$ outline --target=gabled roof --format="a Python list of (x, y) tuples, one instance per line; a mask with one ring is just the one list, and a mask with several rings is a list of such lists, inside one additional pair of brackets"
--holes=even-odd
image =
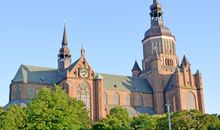
[(164, 90), (166, 92), (167, 92), (173, 89), (173, 87), (174, 89), (176, 84), (175, 77), (175, 73), (171, 75), (169, 80)]
[(185, 66), (190, 65), (190, 63), (186, 57), (185, 54), (181, 63), (181, 66)]
[(109, 89), (124, 90), (136, 92), (142, 92), (149, 93), (153, 93), (153, 91), (150, 85), (146, 79), (137, 77), (122, 76), (116, 75), (105, 74), (101, 74), (103, 78), (104, 84), (105, 89)]
[(58, 73), (57, 69), (43, 67), (33, 66), (25, 65), (21, 65), (12, 82), (19, 82), (30, 83), (34, 83), (51, 84), (56, 83), (56, 81)]
[(82, 58), (77, 59), (74, 63), (73, 63), (65, 70), (67, 70), (71, 71), (76, 65), (80, 60)]
[(23, 108), (27, 106), (27, 104), (31, 101), (27, 99), (28, 100), (23, 100), (19, 99), (17, 100), (13, 100), (8, 103), (4, 108), (4, 109), (8, 109), (7, 108), (13, 105), (17, 105), (18, 107)]

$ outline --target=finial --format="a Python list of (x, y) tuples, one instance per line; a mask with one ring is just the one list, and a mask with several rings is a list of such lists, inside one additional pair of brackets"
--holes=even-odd
[(85, 50), (82, 45), (81, 52), (81, 57), (84, 58), (85, 58)]
[(158, 3), (158, 1), (157, 0), (153, 0), (153, 3)]

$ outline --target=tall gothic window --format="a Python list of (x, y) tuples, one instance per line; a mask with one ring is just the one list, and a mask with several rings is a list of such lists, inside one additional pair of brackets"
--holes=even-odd
[(194, 94), (191, 92), (187, 92), (185, 96), (186, 98), (186, 104), (187, 110), (197, 109), (196, 108), (196, 102)]
[(31, 87), (33, 86), (29, 85), (28, 90), (28, 98), (34, 98), (35, 96), (35, 89)]
[(115, 105), (119, 105), (120, 103), (120, 97), (118, 93), (114, 93), (113, 98), (113, 104)]
[(104, 94), (104, 104), (107, 105), (108, 103), (108, 97), (106, 91)]
[(131, 96), (128, 94), (126, 97), (126, 104), (127, 106), (131, 106)]
[(88, 110), (90, 107), (90, 93), (88, 85), (86, 83), (82, 83), (78, 86), (77, 93), (77, 100), (80, 100), (84, 102)]
[(22, 97), (21, 92), (21, 87), (19, 86), (16, 87), (15, 95), (15, 99), (21, 99), (21, 95)]
[(143, 96), (139, 94), (137, 95), (136, 96), (136, 105), (139, 106), (143, 106)]

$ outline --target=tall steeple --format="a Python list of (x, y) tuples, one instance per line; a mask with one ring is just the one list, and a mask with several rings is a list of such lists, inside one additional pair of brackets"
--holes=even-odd
[(64, 29), (62, 42), (61, 43), (61, 47), (59, 51), (58, 58), (58, 68), (60, 71), (64, 71), (63, 70), (71, 65), (71, 55), (70, 51), (68, 47), (68, 42), (67, 37), (66, 24), (64, 24)]
[(68, 44), (67, 35), (66, 28), (66, 24), (64, 24), (64, 30), (63, 34), (62, 47), (69, 45)]
[(161, 67), (166, 70), (170, 70), (172, 73), (174, 69), (170, 67), (176, 67), (178, 63), (178, 58), (176, 55), (175, 38), (172, 34), (169, 28), (165, 27), (164, 23), (163, 22), (163, 13), (161, 4), (157, 0), (153, 0), (153, 2), (151, 6), (150, 7), (151, 13), (150, 11), (151, 21), (151, 25), (149, 29), (145, 32), (144, 39), (142, 40), (143, 44), (144, 57), (143, 62), (143, 70), (147, 70), (146, 71), (154, 69), (157, 70), (162, 70), (159, 68), (155, 68), (155, 66), (152, 66), (152, 61), (156, 60), (158, 61), (157, 66), (159, 65)]

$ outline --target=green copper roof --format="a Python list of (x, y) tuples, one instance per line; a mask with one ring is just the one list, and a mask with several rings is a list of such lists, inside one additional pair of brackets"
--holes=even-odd
[[(25, 65), (21, 65), (19, 69), (12, 82), (12, 83), (17, 82), (29, 83), (38, 84), (52, 84), (57, 83), (63, 80), (64, 80), (66, 73), (67, 69), (69, 72), (79, 61), (79, 59), (75, 62), (62, 73), (57, 71), (57, 69), (42, 67), (33, 66)], [(138, 92), (153, 93), (153, 91), (149, 84), (147, 80), (143, 78), (134, 77), (124, 76), (115, 75), (105, 74), (101, 74), (101, 75), (103, 78), (105, 89), (121, 90), (128, 91)]]
[(136, 92), (140, 92), (153, 93), (153, 91), (149, 84), (147, 80), (143, 78), (134, 77), (124, 76), (115, 75), (105, 74), (101, 74), (103, 78), (104, 84), (105, 89), (124, 90), (132, 91)]
[(41, 67), (25, 65), (21, 65), (18, 71), (13, 80), (13, 82), (18, 82), (31, 83), (35, 83), (50, 84), (55, 83), (57, 78), (57, 70), (52, 68)]

